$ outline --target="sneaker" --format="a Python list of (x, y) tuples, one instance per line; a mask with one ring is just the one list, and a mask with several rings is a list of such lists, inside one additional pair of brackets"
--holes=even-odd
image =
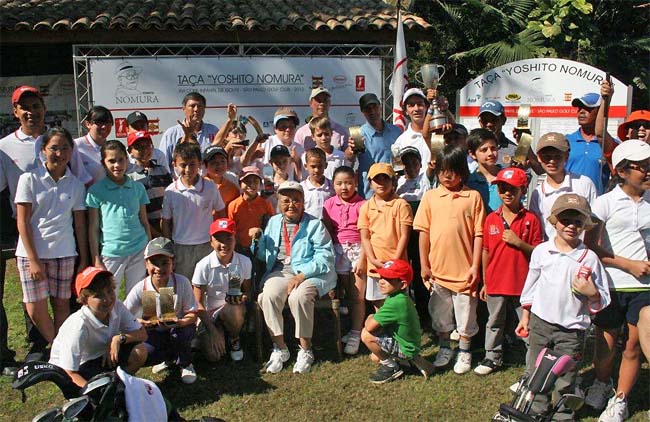
[(290, 353), (288, 349), (280, 349), (274, 345), (270, 357), (269, 361), (264, 364), (262, 371), (268, 373), (272, 373), (274, 374), (280, 372), (283, 368), (283, 363), (287, 362), (290, 356)]
[(456, 374), (465, 374), (471, 370), (472, 357), (470, 351), (459, 351), (457, 355), (456, 362), (453, 369)]
[(608, 382), (602, 382), (596, 378), (591, 386), (587, 390), (587, 394), (585, 398), (585, 404), (597, 410), (603, 410), (606, 406), (608, 401), (612, 394), (613, 387), (611, 379), (608, 380)]
[(350, 336), (347, 340), (344, 350), (344, 353), (350, 355), (354, 355), (358, 352), (360, 344), (360, 336)]
[(460, 336), (457, 330), (453, 330), (450, 335), (450, 340), (454, 341), (458, 341), (460, 340)]
[(162, 372), (167, 370), (169, 367), (169, 366), (168, 362), (164, 361), (160, 363), (153, 366), (152, 365), (152, 370), (151, 368), (153, 374), (158, 374)]
[(351, 332), (349, 332), (347, 333), (341, 337), (341, 342), (343, 343), (347, 343), (352, 336)]
[(475, 373), (479, 375), (487, 375), (501, 368), (501, 364), (497, 362), (487, 358), (485, 358), (474, 370)]
[(520, 381), (518, 381), (511, 385), (510, 384), (509, 390), (514, 394), (516, 394), (518, 392), (520, 385)]
[(453, 357), (453, 352), (450, 348), (442, 347), (437, 354), (433, 364), (435, 367), (439, 368), (447, 366), (451, 361)]
[(629, 414), (627, 406), (627, 402), (625, 397), (623, 393), (618, 394), (620, 395), (615, 395), (608, 401), (606, 409), (603, 411), (598, 420), (600, 422), (622, 422), (628, 418)]
[(233, 341), (231, 341), (230, 354), (230, 356), (232, 360), (237, 362), (243, 360), (244, 356), (244, 353), (241, 347), (241, 345), (239, 339)]
[(305, 373), (309, 372), (314, 361), (314, 357), (313, 353), (311, 349), (304, 349), (300, 348), (297, 357), (296, 362), (293, 368), (293, 373)]
[(372, 375), (369, 379), (370, 382), (376, 384), (383, 384), (399, 378), (403, 375), (403, 371), (399, 365), (392, 366), (384, 365), (380, 365), (376, 373)]
[(183, 383), (187, 384), (191, 384), (195, 382), (197, 378), (196, 372), (192, 364), (189, 364), (189, 365), (181, 369), (181, 378)]

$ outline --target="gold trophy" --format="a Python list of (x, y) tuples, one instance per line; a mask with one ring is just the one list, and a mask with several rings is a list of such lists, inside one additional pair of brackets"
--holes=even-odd
[(365, 145), (360, 126), (355, 125), (348, 128), (351, 140), (353, 140), (354, 144), (353, 153), (361, 153), (365, 152)]
[[(424, 64), (416, 74), (416, 80), (424, 85), (425, 89), (432, 89), (436, 90), (440, 83), (440, 78), (441, 80), (445, 73), (445, 68), (443, 65), (435, 64)], [(427, 112), (432, 115), (429, 125), (430, 129), (433, 131), (440, 129), (446, 124), (448, 123), (446, 115), (440, 110), (437, 102), (437, 98), (432, 99), (431, 109)], [(441, 68), (442, 72), (439, 71)]]
[(526, 163), (527, 157), (533, 140), (529, 124), (529, 117), (531, 109), (531, 104), (523, 104), (519, 106), (518, 111), (517, 124), (515, 130), (519, 135), (518, 144), (511, 161), (512, 165), (520, 167), (524, 167)]
[(148, 290), (143, 292), (142, 303), (142, 319), (154, 323), (158, 323), (170, 326), (177, 321), (177, 319), (174, 308), (174, 291), (173, 287), (165, 287), (159, 289), (159, 292)]

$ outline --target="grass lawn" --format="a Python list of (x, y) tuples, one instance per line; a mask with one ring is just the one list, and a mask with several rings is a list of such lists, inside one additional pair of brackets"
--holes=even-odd
[[(401, 380), (380, 387), (368, 383), (367, 378), (375, 369), (364, 348), (358, 356), (336, 363), (333, 343), (326, 334), (331, 324), (327, 317), (320, 316), (317, 320), (317, 331), (314, 344), (317, 361), (310, 374), (298, 375), (291, 374), (291, 366), (295, 358), (295, 347), (289, 365), (278, 375), (259, 375), (260, 364), (254, 361), (253, 335), (249, 334), (245, 340), (247, 355), (243, 363), (235, 364), (228, 360), (212, 365), (200, 360), (194, 364), (200, 377), (195, 384), (187, 386), (181, 383), (178, 371), (173, 371), (168, 375), (153, 375), (147, 367), (139, 372), (139, 376), (155, 380), (165, 395), (179, 410), (187, 419), (206, 415), (222, 417), (227, 420), (340, 420), (348, 418), (377, 421), (392, 420), (488, 421), (501, 403), (512, 399), (507, 389), (523, 372), (522, 352), (515, 354), (505, 369), (487, 377), (476, 376), (473, 372), (461, 376), (455, 375), (451, 369), (437, 374), (427, 380), (420, 376), (411, 375)], [(27, 391), (27, 403), (21, 403), (20, 394), (11, 389), (10, 380), (3, 378), (0, 382), (0, 420), (25, 421), (50, 406), (63, 404), (64, 398), (52, 384), (44, 383)], [(26, 351), (20, 287), (15, 265), (11, 262), (8, 267), (4, 302), (8, 313), (10, 329), (9, 343), (21, 359)], [(646, 363), (630, 400), (630, 413), (632, 421), (647, 421), (650, 396), (648, 367)], [(438, 348), (426, 334), (423, 340), (423, 355), (431, 360)], [(599, 414), (586, 406), (579, 413), (580, 420), (597, 420)], [(593, 378), (592, 368), (588, 367), (582, 372), (587, 386)], [(473, 357), (476, 364), (483, 356), (479, 350)]]

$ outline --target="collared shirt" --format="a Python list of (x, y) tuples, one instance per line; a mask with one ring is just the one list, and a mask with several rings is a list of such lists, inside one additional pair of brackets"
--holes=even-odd
[(161, 218), (164, 193), (165, 189), (174, 181), (166, 165), (162, 152), (155, 148), (148, 168), (142, 167), (135, 159), (129, 156), (130, 165), (127, 174), (135, 181), (142, 184), (145, 188), (150, 201), (147, 205), (147, 218), (150, 220), (158, 220)]
[(587, 142), (583, 137), (579, 128), (577, 131), (566, 135), (570, 145), (570, 151), (566, 166), (567, 171), (577, 174), (587, 176), (594, 183), (598, 195), (603, 193), (610, 175), (609, 168), (604, 159), (602, 147), (596, 137)]
[(197, 184), (188, 187), (179, 179), (170, 184), (166, 189), (164, 193), (162, 215), (162, 219), (172, 220), (172, 240), (176, 243), (184, 245), (196, 245), (210, 242), (209, 227), (213, 220), (213, 212), (224, 210), (225, 206), (215, 183), (198, 175)]
[(537, 215), (544, 227), (545, 239), (552, 239), (556, 233), (555, 227), (547, 221), (553, 205), (559, 196), (569, 193), (575, 193), (586, 198), (591, 205), (597, 197), (596, 189), (591, 180), (585, 176), (574, 174), (567, 171), (560, 187), (556, 189), (549, 185), (547, 178), (532, 192), (529, 209)]
[(394, 144), (394, 147), (400, 150), (407, 146), (412, 146), (418, 149), (420, 153), (422, 166), (420, 172), (425, 173), (428, 164), (431, 160), (431, 151), (421, 133), (414, 131), (411, 124), (409, 124), (408, 128), (398, 137)]
[[(498, 193), (497, 185), (489, 183), (484, 175), (476, 169), (475, 171), (471, 172), (466, 184), (470, 188), (479, 192), (486, 208), (486, 215), (497, 209), (502, 203)], [(502, 168), (499, 164), (498, 168)]]
[[(184, 138), (185, 134), (181, 126), (178, 124), (167, 129), (162, 136), (159, 148), (164, 154), (167, 165), (170, 170), (173, 168), (173, 152), (180, 139)], [(216, 126), (202, 121), (201, 130), (196, 134), (197, 140), (202, 152), (206, 150), (211, 144), (214, 137), (220, 129)]]
[[(22, 174), (18, 182), (15, 200), (15, 204), (26, 203), (31, 204), (31, 214), (30, 218), (31, 236), (36, 253), (40, 259), (48, 259), (77, 256), (76, 252), (73, 219), (73, 212), (85, 210), (84, 200), (85, 196), (85, 189), (83, 185), (72, 173), (67, 167), (65, 173), (58, 181), (54, 180), (42, 164), (32, 171)], [(15, 256), (28, 257), (23, 241), (20, 235)]]
[(361, 126), (361, 131), (365, 141), (365, 152), (357, 154), (358, 164), (358, 170), (360, 185), (362, 188), (361, 194), (368, 200), (373, 194), (370, 184), (367, 178), (368, 172), (373, 163), (392, 163), (391, 147), (402, 133), (402, 130), (397, 126), (384, 122), (383, 132), (378, 131), (367, 122)]
[(433, 187), (431, 182), (425, 173), (420, 173), (415, 179), (407, 179), (405, 175), (400, 176), (398, 180), (396, 194), (407, 201), (411, 205), (414, 215), (417, 211), (417, 209), (422, 198), (425, 193)]
[(249, 258), (234, 251), (230, 263), (224, 265), (219, 260), (215, 251), (213, 251), (197, 263), (192, 280), (194, 286), (207, 286), (206, 297), (204, 300), (204, 306), (209, 311), (213, 311), (218, 309), (225, 305), (230, 271), (240, 275), (242, 281), (251, 279), (252, 264)]
[[(282, 141), (275, 135), (271, 135), (266, 141), (263, 145), (264, 149), (264, 153), (263, 164), (267, 165), (270, 164), (270, 155), (271, 151), (275, 146), (280, 145), (284, 145)], [(291, 153), (294, 148), (299, 157), (302, 157), (305, 151), (304, 147), (298, 143), (294, 140), (287, 147)]]
[[(344, 152), (347, 149), (349, 137), (349, 132), (347, 128), (330, 119), (332, 130), (332, 136), (331, 145)], [(294, 141), (303, 146), (304, 150), (306, 151), (317, 146), (311, 136), (311, 131), (308, 123), (298, 128), (294, 137)]]
[[(592, 205), (592, 211), (606, 225), (603, 234), (603, 247), (617, 255), (631, 260), (650, 261), (650, 191), (645, 191), (640, 200), (636, 202), (622, 190), (620, 186), (616, 186), (613, 190), (597, 198)], [(641, 289), (646, 290), (650, 289), (650, 276), (646, 275), (638, 278), (627, 272), (612, 266), (605, 266), (608, 275), (610, 288), (617, 290), (634, 289)]]
[(8, 187), (10, 194), (10, 202), (12, 209), (14, 219), (16, 214), (15, 204), (14, 200), (19, 179), (22, 174), (36, 168), (37, 164), (35, 150), (36, 138), (25, 134), (20, 128), (0, 140), (0, 192)]
[(556, 324), (568, 329), (587, 329), (591, 323), (590, 312), (585, 299), (573, 293), (571, 289), (572, 282), (583, 265), (592, 269), (591, 278), (600, 294), (600, 308), (590, 310), (595, 311), (605, 308), (611, 302), (604, 269), (600, 261), (594, 252), (586, 248), (582, 242), (574, 249), (568, 252), (560, 252), (555, 244), (555, 238), (538, 245), (532, 252), (528, 273), (520, 301), (524, 308), (529, 308), (531, 312), (548, 323)]
[[(327, 166), (324, 171), (325, 177), (330, 180), (333, 180), (333, 175), (335, 170), (339, 167), (345, 165), (350, 166), (350, 162), (346, 160), (343, 152), (335, 148), (334, 147), (331, 153), (325, 152)], [(307, 170), (303, 166), (303, 179), (308, 178), (308, 174)], [(302, 163), (306, 164), (307, 160), (304, 152), (301, 157)]]
[(453, 192), (442, 186), (426, 192), (420, 203), (413, 225), (414, 229), (420, 231), (429, 233), (430, 240), (429, 263), (435, 282), (452, 291), (466, 294), (473, 293), (467, 284), (467, 275), (473, 261), (474, 245), (475, 239), (483, 236), (483, 225), (485, 217), (485, 208), (478, 192), (464, 186), (461, 191)]
[(104, 355), (113, 337), (121, 332), (128, 333), (139, 330), (141, 326), (120, 300), (116, 300), (113, 308), (110, 313), (108, 326), (101, 322), (92, 312), (88, 306), (84, 306), (79, 310), (68, 317), (60, 328), (58, 333), (54, 340), (52, 345), (49, 363), (70, 371), (78, 371), (81, 365)]
[(102, 164), (101, 155), (101, 146), (97, 144), (89, 134), (85, 135), (85, 136), (75, 139), (75, 147), (79, 152), (85, 170), (90, 174), (93, 183), (96, 183), (106, 177), (106, 171)]
[[(521, 295), (528, 271), (529, 259), (523, 251), (503, 241), (503, 234), (505, 230), (502, 205), (497, 210), (489, 214), (486, 218), (483, 230), (483, 250), (489, 253), (488, 260), (484, 277), (484, 281), (487, 294), (494, 295), (504, 295), (517, 296)], [(543, 242), (542, 225), (535, 214), (522, 207), (509, 225), (509, 229), (513, 231), (520, 239), (534, 247)]]
[[(174, 309), (176, 317), (180, 319), (189, 313), (193, 313), (197, 311), (197, 304), (193, 292), (192, 285), (186, 277), (177, 273), (171, 273), (165, 287), (174, 287)], [(158, 291), (152, 283), (151, 276), (147, 276), (133, 287), (125, 299), (124, 304), (129, 311), (137, 317), (142, 318), (142, 299), (144, 291), (155, 291), (158, 298), (159, 296)], [(157, 308), (157, 313), (161, 310)], [(159, 314), (156, 317), (161, 318)]]
[(237, 243), (242, 246), (248, 248), (251, 244), (252, 239), (248, 233), (251, 228), (263, 228), (265, 224), (271, 216), (275, 214), (274, 210), (269, 201), (259, 195), (251, 201), (244, 198), (243, 194), (228, 204), (228, 217), (235, 222), (237, 231), (236, 235)]
[(118, 185), (107, 176), (90, 187), (86, 196), (86, 208), (99, 208), (100, 218), (101, 244), (101, 254), (110, 257), (120, 257), (132, 255), (145, 247), (148, 240), (147, 236), (139, 216), (141, 206), (150, 203), (143, 185), (135, 182), (130, 177), (126, 176), (123, 185)]
[[(71, 170), (73, 175), (79, 179), (85, 186), (93, 182), (93, 178), (89, 171), (87, 171), (84, 165), (82, 155), (78, 148), (73, 148), (68, 166)], [(42, 145), (43, 137), (42, 135), (35, 139), (34, 147), (35, 151), (35, 156), (38, 157), (41, 163), (45, 163), (46, 159), (41, 149)]]
[(308, 213), (318, 219), (322, 219), (323, 206), (326, 200), (334, 195), (334, 191), (332, 186), (332, 182), (327, 178), (325, 178), (323, 184), (318, 187), (314, 186), (309, 177), (301, 182), (304, 192), (304, 212)]
[(348, 202), (343, 202), (339, 196), (333, 196), (325, 201), (323, 209), (323, 219), (330, 222), (333, 229), (332, 237), (335, 244), (354, 243), (361, 243), (361, 238), (357, 223), (361, 206), (365, 203), (365, 200), (356, 193)]

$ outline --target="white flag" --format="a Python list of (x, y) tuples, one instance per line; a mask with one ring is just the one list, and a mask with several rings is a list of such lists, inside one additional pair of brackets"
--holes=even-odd
[(394, 53), (394, 59), (393, 72), (390, 87), (393, 97), (393, 105), (392, 109), (394, 125), (401, 127), (403, 131), (406, 127), (406, 120), (403, 114), (402, 105), (402, 96), (408, 87), (408, 78), (407, 59), (403, 28), (401, 17), (401, 13), (398, 9), (398, 23), (396, 43)]

